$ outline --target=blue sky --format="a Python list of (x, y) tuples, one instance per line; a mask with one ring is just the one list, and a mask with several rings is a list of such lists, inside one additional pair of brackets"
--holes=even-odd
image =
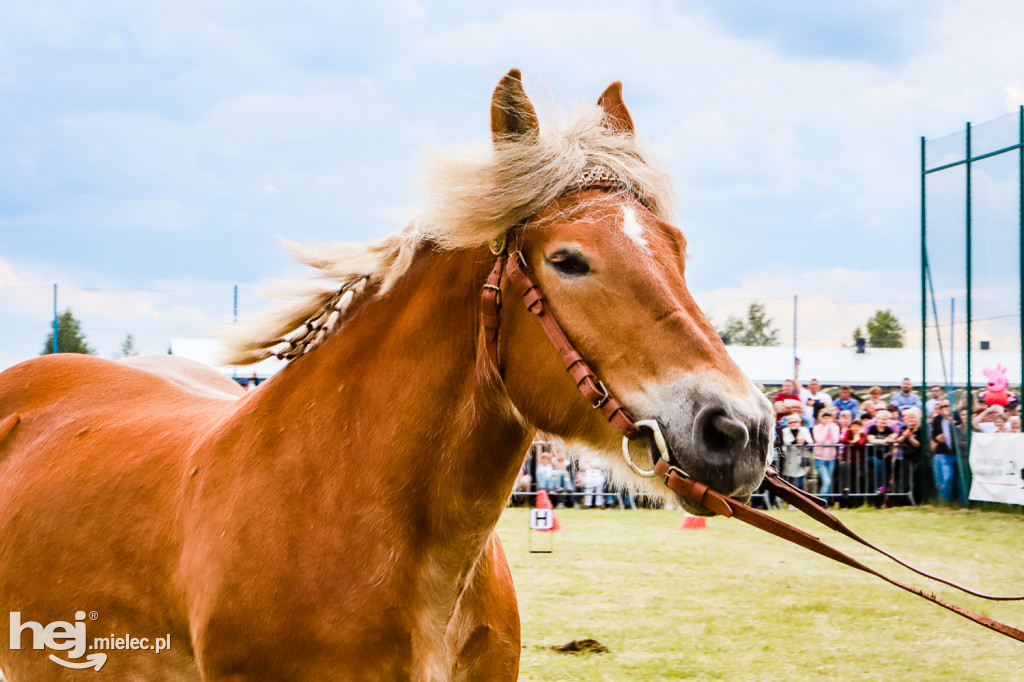
[(918, 312), (919, 136), (941, 137), (972, 121), (998, 118), (1024, 102), (1024, 5), (1012, 2), (712, 2), (521, 2), (507, 8), (464, 2), (232, 2), (67, 3), (6, 1), (0, 46), (0, 368), (38, 353), (50, 321), (53, 283), (59, 283), (61, 308), (71, 306), (100, 355), (112, 356), (130, 331), (146, 352), (164, 352), (171, 336), (202, 336), (231, 319), (231, 288), (238, 284), (242, 314), (265, 304), (255, 291), (264, 279), (298, 275), (278, 240), (363, 241), (399, 228), (415, 214), (417, 178), (425, 149), (488, 141), (488, 95), (501, 74), (517, 65), (536, 99), (592, 101), (611, 80), (620, 80), (639, 131), (662, 157), (678, 185), (678, 222), (691, 241), (690, 286), (715, 322), (757, 300), (766, 301), (790, 343), (792, 295), (801, 296), (800, 344), (838, 345), (878, 307), (892, 307), (914, 328)]

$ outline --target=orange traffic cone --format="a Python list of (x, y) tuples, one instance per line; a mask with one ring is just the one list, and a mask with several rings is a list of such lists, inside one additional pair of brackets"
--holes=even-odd
[(706, 529), (706, 517), (702, 516), (697, 516), (684, 513), (684, 518), (679, 527), (679, 529), (692, 530), (701, 530)]
[(536, 506), (537, 509), (552, 509), (552, 527), (549, 529), (543, 529), (542, 532), (548, 532), (561, 530), (562, 528), (549, 497), (547, 491), (542, 490), (537, 493)]

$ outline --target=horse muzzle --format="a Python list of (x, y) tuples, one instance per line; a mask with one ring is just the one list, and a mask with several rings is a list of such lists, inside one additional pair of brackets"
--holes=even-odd
[[(770, 444), (771, 415), (767, 405), (742, 410), (723, 401), (709, 398), (691, 404), (696, 405), (695, 409), (676, 411), (666, 422), (659, 419), (643, 419), (635, 422), (642, 435), (632, 439), (624, 438), (622, 444), (623, 456), (630, 469), (639, 476), (649, 478), (657, 476), (653, 466), (660, 458), (693, 480), (703, 483), (718, 492), (741, 501), (746, 501), (762, 481), (765, 472)], [(693, 513), (709, 514), (708, 510), (692, 509), (693, 504), (681, 499), (680, 503)], [(636, 447), (641, 443), (647, 444), (645, 448)]]

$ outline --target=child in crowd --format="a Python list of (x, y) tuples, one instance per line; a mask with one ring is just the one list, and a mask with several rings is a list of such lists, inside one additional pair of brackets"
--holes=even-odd
[(854, 419), (841, 441), (844, 446), (840, 454), (837, 469), (837, 477), (841, 490), (841, 499), (840, 503), (843, 508), (849, 508), (852, 504), (850, 497), (853, 493), (864, 492), (864, 476), (866, 464), (866, 452), (867, 436), (863, 429), (863, 423), (858, 419)]
[(837, 421), (840, 431), (840, 441), (844, 437), (852, 422), (854, 413), (848, 410), (843, 410), (839, 412)]

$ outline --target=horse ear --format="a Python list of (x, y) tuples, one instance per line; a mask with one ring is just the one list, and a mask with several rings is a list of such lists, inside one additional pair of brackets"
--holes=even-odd
[(622, 85), (620, 81), (615, 81), (607, 87), (598, 100), (598, 104), (604, 112), (604, 121), (607, 127), (617, 132), (632, 134), (634, 130), (634, 125), (630, 114), (623, 101), (622, 94)]
[(518, 69), (513, 68), (500, 80), (493, 93), (491, 107), (491, 129), (494, 142), (516, 141), (528, 135), (536, 133), (539, 127), (537, 115), (523, 87), (521, 73)]

